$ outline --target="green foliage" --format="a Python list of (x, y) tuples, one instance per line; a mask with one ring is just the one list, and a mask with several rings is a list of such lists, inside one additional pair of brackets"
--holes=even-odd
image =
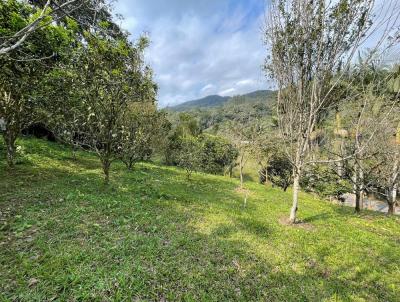
[(185, 168), (189, 171), (199, 171), (216, 174), (222, 174), (230, 166), (232, 166), (238, 155), (237, 149), (228, 141), (220, 137), (204, 133), (202, 135), (197, 121), (190, 113), (180, 113), (178, 119), (172, 132), (169, 136), (168, 146), (166, 152), (167, 163)]
[(207, 173), (215, 174), (219, 174), (224, 173), (226, 169), (232, 166), (239, 154), (237, 149), (230, 143), (226, 140), (220, 137), (206, 134), (202, 134), (198, 139), (200, 143), (201, 161), (200, 166), (200, 170)]
[(293, 183), (293, 168), (290, 162), (285, 155), (281, 154), (276, 154), (269, 160), (267, 169), (268, 179), (272, 184), (277, 186), (281, 188), (285, 191), (287, 190), (289, 186)]
[(130, 108), (129, 112), (125, 114), (123, 125), (123, 133), (118, 143), (118, 157), (124, 162), (128, 169), (132, 169), (134, 164), (140, 161), (149, 160), (153, 154), (154, 150), (159, 142), (160, 135), (164, 135), (164, 120), (165, 118), (162, 112), (158, 112), (153, 104), (145, 104), (145, 103), (133, 107), (135, 108)]
[[(42, 117), (42, 113), (39, 109), (40, 105), (44, 102), (42, 86), (47, 75), (63, 58), (63, 54), (70, 43), (70, 30), (54, 23), (49, 19), (42, 20), (37, 30), (33, 32), (25, 42), (15, 50), (0, 57), (0, 117), (4, 120), (5, 130), (2, 134), (8, 146), (7, 156), (9, 165), (13, 166), (15, 158), (15, 141), (23, 129), (33, 123), (39, 121)], [(10, 0), (0, 3), (0, 44), (4, 45), (2, 41), (25, 27), (37, 13), (36, 9), (25, 2)]]
[(301, 183), (301, 187), (305, 190), (310, 192), (314, 192), (318, 194), (323, 197), (331, 197), (338, 198), (344, 194), (353, 192), (353, 188), (351, 182), (340, 176), (329, 166), (311, 166), (304, 174)]
[[(272, 109), (274, 101), (274, 93), (270, 91), (266, 92), (254, 92), (247, 95), (232, 97), (221, 106), (208, 108), (199, 107), (194, 107), (187, 111), (197, 120), (201, 130), (217, 134), (224, 130), (230, 122), (241, 123), (247, 123), (252, 120), (259, 119), (268, 119), (272, 114)], [(181, 114), (171, 111), (170, 113), (172, 119), (176, 119), (175, 116)]]
[(180, 143), (180, 147), (176, 155), (176, 161), (178, 166), (182, 168), (186, 171), (187, 179), (189, 180), (193, 171), (200, 169), (201, 161), (202, 156), (200, 143), (196, 137), (182, 137)]

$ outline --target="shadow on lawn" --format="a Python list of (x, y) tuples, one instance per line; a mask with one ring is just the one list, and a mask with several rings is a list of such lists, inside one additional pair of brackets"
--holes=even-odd
[[(343, 278), (348, 266), (331, 271), (323, 259), (330, 256), (330, 250), (323, 249), (320, 262), (308, 260), (304, 271), (260, 257), (245, 240), (228, 238), (236, 232), (243, 231), (267, 241), (275, 231), (263, 223), (249, 217), (257, 208), (246, 209), (247, 216), (238, 215), (242, 201), (241, 196), (234, 192), (235, 185), (230, 181), (219, 180), (218, 191), (213, 181), (197, 174), (199, 184), (185, 185), (184, 174), (167, 168), (138, 166), (136, 171), (124, 173), (120, 166), (113, 172), (111, 186), (103, 187), (101, 174), (75, 172), (61, 168), (28, 170), (28, 166), (21, 165), (16, 174), (10, 174), (7, 183), (20, 183), (20, 194), (26, 196), (23, 206), (37, 206), (35, 210), (51, 216), (54, 210), (59, 215), (77, 209), (74, 204), (70, 204), (65, 193), (69, 191), (77, 193), (72, 197), (75, 202), (85, 202), (91, 196), (96, 196), (96, 201), (90, 200), (74, 215), (66, 215), (56, 228), (39, 229), (38, 241), (22, 243), (12, 243), (0, 251), (3, 256), (0, 265), (8, 268), (2, 280), (8, 287), (2, 290), (4, 297), (8, 298), (18, 293), (28, 298), (33, 291), (43, 299), (55, 296), (61, 300), (90, 300), (94, 296), (101, 300), (111, 300), (124, 297), (153, 300), (172, 300), (267, 301), (320, 301), (328, 299), (352, 300), (356, 299), (394, 301), (399, 297), (385, 284), (379, 284), (368, 276), (369, 271), (361, 270), (349, 280)], [(207, 235), (201, 233), (191, 225), (191, 217), (211, 211), (222, 211), (232, 219), (232, 225), (220, 225)], [(20, 251), (37, 247), (45, 256), (39, 264), (29, 266), (31, 254)], [(323, 213), (303, 219), (307, 222), (330, 219), (331, 213)], [(40, 280), (36, 288), (29, 287), (25, 279), (28, 275)], [(17, 187), (0, 185), (0, 189), (10, 192)], [(71, 236), (66, 237), (61, 231), (72, 227)], [(56, 204), (43, 203), (43, 196), (53, 200)], [(52, 243), (36, 246), (40, 240), (45, 243), (48, 238), (52, 238)], [(64, 258), (59, 256), (69, 249), (71, 254)], [(156, 183), (161, 179), (169, 179), (167, 183)], [(80, 274), (77, 279), (67, 279), (75, 274)], [(13, 199), (6, 199), (4, 203), (13, 204)], [(59, 266), (52, 266), (58, 256)], [(89, 218), (92, 213), (96, 214), (92, 222)], [(382, 264), (389, 270), (390, 262)], [(24, 211), (20, 207), (15, 213)], [(9, 228), (0, 232), (9, 232)]]

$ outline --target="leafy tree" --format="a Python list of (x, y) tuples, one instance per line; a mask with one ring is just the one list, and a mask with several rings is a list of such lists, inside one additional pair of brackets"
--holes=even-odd
[(316, 193), (323, 197), (333, 197), (339, 200), (343, 194), (352, 192), (353, 188), (351, 182), (342, 177), (339, 176), (332, 168), (327, 166), (314, 165), (308, 167), (304, 174), (301, 184), (302, 187), (307, 191), (315, 192)]
[(289, 186), (293, 183), (293, 177), (292, 166), (290, 162), (287, 157), (281, 154), (276, 154), (270, 159), (269, 164), (267, 168), (267, 173), (269, 181), (273, 184), (281, 188), (286, 191)]
[(201, 159), (200, 145), (198, 141), (195, 137), (183, 137), (180, 145), (180, 149), (177, 155), (177, 165), (182, 168), (185, 169), (187, 178), (189, 180), (193, 172), (194, 171), (199, 170)]
[[(5, 35), (0, 35), (0, 56), (12, 54), (18, 55), (19, 59), (25, 58), (27, 54), (20, 52), (19, 48), (29, 41), (37, 32), (43, 30), (43, 26), (57, 23), (59, 26), (68, 22), (68, 20), (73, 19), (77, 21), (81, 32), (91, 30), (98, 26), (101, 22), (105, 22), (109, 23), (109, 32), (114, 35), (121, 35), (121, 30), (112, 20), (110, 9), (105, 0), (30, 0), (26, 1), (6, 0), (1, 5), (0, 10), (4, 10), (4, 7), (21, 7), (18, 5), (22, 4), (30, 10), (29, 17), (24, 24), (20, 23), (18, 27), (13, 28)], [(43, 57), (41, 53), (37, 53), (36, 60)], [(17, 17), (16, 13), (13, 17)]]
[(158, 136), (160, 115), (156, 110), (154, 104), (139, 104), (135, 109), (131, 109), (129, 113), (126, 115), (124, 125), (124, 133), (121, 138), (119, 148), (120, 158), (125, 164), (130, 171), (136, 162), (151, 158), (153, 151), (154, 141)]
[(101, 161), (106, 183), (109, 183), (109, 173), (112, 162), (118, 158), (120, 143), (126, 133), (124, 126), (130, 103), (139, 103), (149, 99), (149, 95), (155, 96), (155, 86), (152, 82), (150, 69), (143, 65), (143, 53), (148, 44), (147, 39), (141, 38), (134, 46), (124, 38), (113, 39), (108, 36), (96, 35), (87, 35), (87, 43), (80, 51), (77, 62), (79, 62), (76, 72), (81, 75), (81, 80), (77, 85), (77, 91), (82, 98), (83, 106), (80, 117), (81, 125), (80, 133), (81, 143), (95, 151)]
[(220, 174), (231, 167), (236, 160), (238, 156), (238, 152), (236, 148), (226, 140), (220, 137), (208, 134), (204, 134), (199, 137), (200, 145), (200, 150), (202, 154), (200, 166), (201, 170), (207, 173)]
[[(38, 92), (45, 76), (55, 65), (59, 61), (64, 49), (69, 46), (70, 38), (70, 30), (52, 23), (50, 17), (41, 19), (40, 28), (30, 35), (30, 39), (28, 40), (16, 50), (9, 54), (0, 56), (0, 115), (5, 125), (3, 133), (2, 133), (7, 146), (7, 162), (10, 167), (14, 165), (16, 148), (15, 143), (23, 128), (35, 121), (38, 117), (38, 104), (44, 100)], [(0, 36), (7, 36), (22, 29), (28, 24), (35, 13), (35, 9), (23, 2), (17, 1), (7, 1), (0, 4)], [(42, 60), (37, 60), (37, 56), (41, 56)]]

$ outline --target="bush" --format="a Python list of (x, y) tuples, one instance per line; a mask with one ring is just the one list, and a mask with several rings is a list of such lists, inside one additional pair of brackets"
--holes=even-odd
[(189, 180), (193, 171), (199, 170), (202, 155), (201, 152), (201, 146), (198, 140), (194, 137), (189, 137), (181, 140), (180, 145), (180, 149), (176, 156), (177, 165), (185, 170)]
[(325, 166), (310, 166), (305, 172), (303, 177), (301, 181), (301, 187), (305, 190), (310, 192), (314, 192), (323, 197), (333, 197), (338, 198), (345, 193), (352, 192), (352, 186), (350, 182), (338, 176), (332, 168)]
[(189, 177), (192, 171), (199, 171), (212, 174), (222, 174), (228, 166), (232, 166), (238, 156), (238, 152), (236, 148), (226, 140), (220, 137), (207, 134), (203, 134), (198, 136), (189, 136), (181, 137), (174, 133), (170, 138), (168, 153), (168, 163), (170, 164), (179, 166), (186, 169)]
[(289, 160), (283, 155), (278, 154), (272, 157), (267, 168), (268, 179), (272, 184), (282, 188), (285, 192), (292, 183), (293, 181), (293, 169), (291, 164)]
[(226, 168), (232, 165), (235, 161), (238, 155), (238, 150), (231, 144), (226, 140), (217, 136), (214, 136), (205, 134), (201, 136), (200, 135), (199, 140), (201, 144), (201, 156), (200, 169), (204, 172), (214, 174), (222, 174)]

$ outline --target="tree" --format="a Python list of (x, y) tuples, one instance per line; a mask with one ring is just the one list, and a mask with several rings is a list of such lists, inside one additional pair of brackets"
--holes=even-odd
[(201, 158), (201, 154), (200, 149), (201, 151), (198, 140), (194, 137), (183, 137), (181, 143), (181, 147), (179, 152), (177, 156), (177, 165), (182, 168), (185, 169), (187, 178), (189, 181), (193, 172), (194, 171), (199, 170)]
[(267, 169), (268, 180), (273, 184), (281, 188), (285, 191), (287, 190), (289, 186), (293, 183), (293, 172), (292, 165), (284, 154), (279, 154), (274, 154), (270, 160)]
[(279, 140), (276, 134), (276, 130), (269, 122), (259, 120), (257, 123), (258, 125), (251, 150), (251, 152), (255, 159), (256, 159), (259, 166), (259, 177), (260, 183), (267, 184), (269, 179), (268, 172), (269, 164), (274, 155), (281, 151), (281, 148)]
[(232, 121), (227, 124), (227, 128), (224, 132), (238, 152), (238, 162), (240, 182), (240, 188), (243, 188), (244, 180), (244, 175), (243, 171), (247, 161), (254, 147), (255, 140), (258, 136), (259, 126), (257, 121), (250, 121), (249, 119), (247, 123), (232, 122)]
[(333, 89), (338, 83), (341, 77), (341, 70), (346, 68), (350, 65), (354, 54), (371, 25), (370, 20), (374, 2), (369, 0), (357, 0), (353, 1), (341, 0), (328, 3), (324, 0), (309, 1), (297, 0), (274, 0), (271, 5), (269, 18), (265, 36), (271, 52), (266, 64), (266, 68), (278, 85), (277, 112), (280, 131), (285, 144), (286, 153), (293, 167), (294, 180), (293, 185), (293, 202), (289, 219), (291, 223), (295, 223), (298, 206), (298, 196), (300, 181), (305, 165), (309, 164), (309, 156), (311, 152), (310, 143), (313, 133), (323, 117), (324, 112), (331, 106), (331, 94)]
[(395, 207), (397, 200), (397, 192), (399, 188), (400, 180), (400, 124), (397, 120), (397, 123), (388, 123), (383, 131), (379, 134), (381, 151), (376, 157), (380, 164), (373, 172), (372, 175), (374, 181), (373, 184), (373, 190), (386, 200), (388, 207), (388, 214), (391, 215), (395, 213)]
[(141, 38), (134, 46), (125, 37), (112, 38), (101, 33), (97, 35), (87, 35), (87, 44), (80, 50), (77, 69), (77, 73), (81, 75), (77, 90), (82, 96), (83, 107), (80, 118), (81, 122), (80, 136), (82, 140), (81, 144), (89, 147), (97, 154), (102, 164), (105, 183), (109, 183), (109, 175), (111, 163), (118, 158), (120, 143), (126, 133), (124, 129), (124, 123), (130, 104), (142, 102), (149, 99), (149, 95), (154, 95), (156, 87), (151, 79), (152, 75), (149, 68), (143, 64), (143, 53), (148, 44), (147, 38)]
[[(53, 54), (62, 54), (64, 49), (68, 47), (70, 39), (70, 31), (66, 28), (58, 26), (54, 24), (48, 24), (51, 20), (49, 18), (43, 19), (39, 29), (30, 34), (30, 39), (12, 53), (6, 56), (0, 56), (0, 117), (3, 119), (5, 128), (2, 133), (7, 147), (7, 161), (9, 166), (12, 167), (15, 161), (15, 141), (20, 134), (22, 129), (30, 124), (39, 116), (36, 110), (38, 103), (43, 101), (38, 91), (41, 84), (45, 76), (61, 58)], [(0, 5), (0, 35), (4, 36), (25, 27), (31, 17), (32, 11), (31, 7), (22, 2), (16, 1), (8, 1)], [(47, 59), (43, 60), (38, 60), (34, 59), (39, 54)], [(21, 60), (20, 57), (24, 57), (31, 58)]]
[(196, 119), (192, 115), (188, 113), (181, 113), (177, 116), (173, 116), (174, 120), (172, 122), (173, 126), (168, 136), (168, 139), (165, 150), (165, 155), (166, 163), (172, 165), (178, 165), (178, 157), (182, 150), (182, 141), (186, 138), (193, 138), (198, 136), (201, 134), (201, 130)]
[[(29, 15), (25, 22), (19, 26), (0, 36), (0, 56), (7, 55), (19, 50), (19, 48), (29, 41), (36, 33), (51, 24), (55, 23), (59, 25), (71, 18), (78, 22), (82, 30), (88, 30), (96, 26), (102, 21), (106, 21), (112, 24), (112, 30), (119, 35), (121, 32), (118, 26), (111, 21), (112, 17), (109, 11), (109, 8), (105, 0), (31, 0), (22, 2), (15, 0), (5, 0), (4, 4), (0, 4), (0, 8), (4, 13), (4, 8), (15, 7), (20, 7), (21, 4), (29, 9)], [(34, 58), (39, 59), (47, 57), (40, 53), (36, 53)], [(19, 51), (20, 58), (24, 58), (27, 56)], [(0, 17), (8, 20), (8, 15)]]
[(121, 138), (119, 149), (119, 156), (129, 170), (131, 170), (136, 162), (146, 159), (149, 159), (153, 152), (152, 148), (154, 143), (154, 139), (157, 137), (158, 125), (161, 116), (157, 113), (154, 103), (149, 104), (140, 104), (135, 108), (131, 108), (126, 115), (124, 123), (124, 133)]
[(200, 163), (200, 169), (206, 173), (219, 174), (223, 173), (225, 170), (230, 168), (236, 160), (238, 156), (238, 150), (231, 144), (226, 140), (220, 137), (208, 134), (204, 134), (198, 137), (200, 145), (201, 158)]
[(339, 177), (352, 183), (355, 196), (355, 212), (360, 212), (363, 207), (364, 196), (371, 188), (373, 180), (372, 175), (384, 164), (384, 160), (379, 160), (380, 155), (385, 153), (383, 146), (390, 140), (389, 136), (382, 135), (387, 132), (388, 124), (393, 123), (393, 116), (396, 116), (398, 97), (397, 93), (393, 93), (388, 85), (396, 76), (396, 70), (382, 66), (379, 60), (367, 65), (361, 61), (349, 71), (348, 81), (342, 83), (341, 90), (339, 97), (351, 96), (347, 101), (340, 104), (336, 107), (334, 136), (332, 142), (327, 144), (334, 147), (329, 151), (329, 158), (335, 159), (336, 166), (335, 170)]
[(399, 98), (400, 94), (400, 67), (398, 66), (388, 72), (389, 76), (384, 78), (385, 80), (389, 79), (381, 89), (386, 91), (385, 99), (394, 99), (394, 108), (388, 113), (390, 115), (382, 116), (385, 112), (379, 109), (379, 115), (383, 121), (380, 125), (379, 134), (376, 140), (376, 144), (379, 148), (376, 154), (377, 167), (372, 174), (373, 183), (371, 187), (377, 193), (386, 200), (388, 207), (388, 214), (391, 215), (395, 213), (395, 206), (397, 202), (397, 193), (400, 183), (400, 102)]

